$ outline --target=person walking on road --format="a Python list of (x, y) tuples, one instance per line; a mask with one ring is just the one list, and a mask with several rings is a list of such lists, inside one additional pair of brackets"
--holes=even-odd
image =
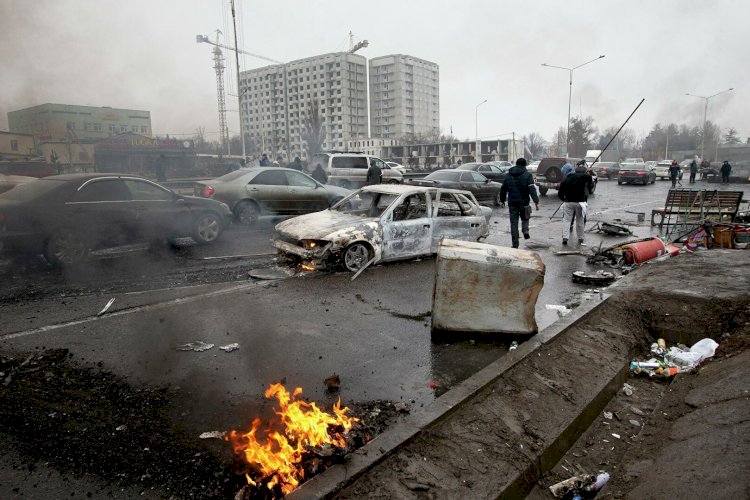
[(372, 159), (370, 162), (370, 166), (367, 172), (367, 185), (376, 185), (381, 183), (382, 179), (382, 172), (381, 168), (376, 165), (376, 160)]
[(566, 161), (564, 165), (561, 170), (562, 179), (564, 180), (567, 176), (575, 172), (574, 168), (570, 162)]
[(317, 163), (311, 175), (313, 179), (314, 179), (322, 184), (327, 184), (328, 178), (321, 164)]
[(563, 180), (558, 191), (558, 196), (563, 202), (563, 225), (562, 244), (567, 245), (569, 237), (572, 232), (571, 223), (574, 218), (579, 245), (584, 245), (584, 235), (587, 206), (588, 193), (594, 188), (593, 183), (593, 179), (583, 164), (579, 169), (576, 169), (575, 173), (570, 175)]
[(731, 173), (732, 167), (727, 160), (724, 160), (720, 170), (722, 178), (722, 183), (729, 183), (729, 178)]
[(519, 247), (518, 219), (521, 218), (522, 232), (525, 239), (529, 239), (529, 221), (531, 214), (530, 200), (533, 200), (537, 211), (539, 210), (539, 198), (536, 191), (532, 174), (526, 170), (527, 162), (525, 158), (517, 158), (515, 166), (510, 168), (504, 180), (500, 193), (501, 206), (505, 206), (506, 198), (509, 211), (512, 245), (513, 249)]
[(697, 159), (694, 158), (690, 164), (690, 174), (689, 183), (694, 185), (695, 181), (696, 175), (698, 171), (698, 164)]
[(262, 157), (259, 164), (261, 167), (270, 166), (271, 164), (268, 158), (267, 154), (264, 153), (263, 155), (262, 153)]
[(676, 160), (672, 160), (669, 170), (670, 179), (672, 183), (672, 188), (675, 189), (680, 171), (680, 167)]

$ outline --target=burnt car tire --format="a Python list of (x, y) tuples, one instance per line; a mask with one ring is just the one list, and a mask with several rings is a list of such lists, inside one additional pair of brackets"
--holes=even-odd
[(199, 215), (195, 220), (193, 226), (193, 239), (199, 244), (207, 244), (216, 241), (221, 235), (223, 228), (221, 218), (216, 214), (212, 212), (207, 212)]
[(74, 230), (70, 229), (64, 229), (58, 231), (50, 237), (44, 247), (43, 254), (46, 260), (51, 264), (58, 267), (78, 265), (84, 261), (88, 255), (89, 248), (84, 238)]
[(539, 189), (539, 193), (543, 196), (547, 196), (546, 195), (548, 191), (548, 188), (544, 187), (540, 187)]
[(372, 257), (372, 251), (368, 245), (361, 242), (356, 242), (347, 247), (342, 256), (342, 261), (344, 268), (351, 272), (358, 272)]
[(259, 208), (253, 201), (241, 201), (235, 208), (235, 218), (238, 223), (245, 226), (251, 227), (258, 223), (261, 213)]

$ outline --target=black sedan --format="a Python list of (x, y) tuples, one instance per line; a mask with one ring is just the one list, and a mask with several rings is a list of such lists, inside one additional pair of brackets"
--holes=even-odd
[(197, 243), (204, 244), (215, 241), (231, 221), (231, 213), (226, 204), (211, 200), (179, 195), (147, 179), (119, 174), (72, 174), (46, 177), (19, 186), (0, 195), (0, 247), (9, 253), (42, 254), (52, 265), (74, 265), (83, 261), (90, 250), (119, 246), (138, 242), (173, 241), (177, 238), (192, 237)]
[(478, 172), (489, 179), (496, 182), (503, 182), (510, 167), (504, 166), (503, 167), (491, 164), (481, 163), (465, 163), (455, 169)]
[(656, 179), (656, 174), (653, 168), (651, 168), (644, 163), (622, 163), (618, 175), (618, 185), (623, 183), (634, 184), (640, 184), (645, 185), (654, 183)]
[(494, 182), (477, 172), (457, 169), (445, 169), (436, 171), (421, 179), (413, 179), (404, 183), (415, 185), (431, 187), (441, 187), (453, 189), (458, 189), (471, 191), (479, 202), (491, 202), (498, 206), (500, 205), (500, 190), (503, 184)]

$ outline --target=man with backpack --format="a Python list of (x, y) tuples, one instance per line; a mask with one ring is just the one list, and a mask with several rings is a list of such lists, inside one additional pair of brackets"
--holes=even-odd
[(510, 220), (512, 248), (519, 248), (518, 220), (521, 219), (523, 238), (529, 240), (529, 221), (531, 214), (530, 199), (534, 201), (537, 211), (539, 210), (539, 198), (536, 191), (532, 174), (526, 170), (527, 162), (525, 158), (518, 158), (514, 167), (510, 168), (501, 187), (500, 196), (501, 206), (505, 206), (506, 200), (508, 205)]

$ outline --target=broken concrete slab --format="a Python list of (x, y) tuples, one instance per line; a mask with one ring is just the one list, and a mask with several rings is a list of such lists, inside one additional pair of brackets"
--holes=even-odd
[(538, 329), (534, 313), (537, 299), (544, 283), (545, 267), (538, 253), (480, 243), (445, 239), (438, 250), (432, 312), (432, 332), (461, 332), (528, 334), (535, 333)]

